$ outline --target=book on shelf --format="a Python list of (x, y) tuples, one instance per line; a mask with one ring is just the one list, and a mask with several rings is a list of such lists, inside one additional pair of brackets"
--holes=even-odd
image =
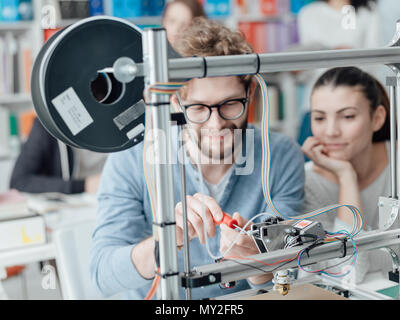
[(165, 0), (142, 0), (142, 16), (159, 16), (162, 14), (165, 4)]
[(279, 17), (289, 13), (290, 11), (290, 0), (236, 0), (236, 12), (242, 15), (267, 16), (265, 17)]
[(32, 44), (30, 40), (25, 36), (19, 36), (18, 49), (19, 54), (18, 61), (18, 69), (19, 87), (19, 91), (22, 92), (29, 93), (31, 90), (30, 85), (31, 73), (33, 64), (32, 49)]
[[(268, 85), (268, 98), (269, 118), (270, 124), (273, 125), (279, 122), (282, 118), (282, 99), (279, 87), (273, 83)], [(263, 110), (262, 105), (262, 97), (259, 88), (257, 88), (253, 102), (249, 108), (249, 116), (248, 121), (256, 125), (261, 123), (262, 121)]]
[(298, 13), (302, 8), (303, 7), (317, 0), (291, 0), (290, 3), (290, 9), (293, 14), (298, 14)]
[(33, 11), (32, 0), (0, 0), (0, 22), (14, 22), (22, 20), (33, 20)]
[(0, 3), (0, 21), (8, 22), (12, 22), (20, 20), (20, 18), (18, 10), (19, 0), (1, 0)]
[(270, 43), (268, 43), (268, 39), (267, 30), (269, 29), (265, 23), (261, 22), (253, 22), (251, 27), (254, 39), (253, 45), (253, 49), (258, 53), (263, 53), (272, 51), (271, 50)]
[(22, 142), (26, 141), (28, 137), (33, 126), (34, 121), (37, 116), (33, 108), (29, 110), (19, 112), (18, 117), (18, 121), (19, 137), (21, 141)]
[(255, 22), (249, 21), (251, 22), (239, 22), (238, 26), (239, 30), (243, 33), (246, 39), (252, 46), (255, 52), (260, 53), (280, 52), (284, 51), (294, 44), (295, 37), (292, 35), (293, 29), (291, 26), (286, 23), (281, 21), (261, 22), (257, 21)]
[(205, 0), (202, 2), (204, 10), (208, 18), (215, 18), (228, 17), (232, 14), (233, 10), (233, 1), (229, 0)]
[(62, 27), (59, 27), (55, 29), (44, 29), (43, 32), (44, 37), (43, 38), (45, 43), (51, 36), (52, 36), (57, 32), (62, 29), (60, 28)]
[(33, 109), (24, 110), (17, 113), (13, 112), (6, 108), (0, 107), (0, 156), (14, 156), (18, 155), (22, 143), (26, 141), (31, 131), (36, 114)]
[(105, 14), (114, 16), (122, 18), (131, 18), (149, 16), (157, 16), (161, 15), (165, 5), (166, 0), (103, 0), (103, 6)]
[(89, 0), (89, 12), (90, 16), (103, 15), (104, 13), (104, 11), (103, 0)]
[(90, 8), (89, 0), (58, 0), (58, 8), (60, 13), (61, 19), (80, 19), (85, 18), (89, 16)]
[(14, 85), (15, 85), (15, 75), (14, 70), (16, 66), (17, 54), (18, 53), (17, 48), (17, 43), (13, 33), (7, 32), (4, 37), (5, 50), (3, 52), (4, 55), (2, 60), (4, 64), (4, 70), (2, 82), (3, 80), (5, 87), (5, 91), (4, 93), (8, 94), (12, 94), (18, 92)]
[[(23, 142), (27, 139), (33, 124), (33, 121), (36, 116), (33, 110), (29, 110), (17, 113), (3, 107), (0, 107), (0, 144), (1, 156), (17, 156), (20, 150), (21, 144)], [(20, 129), (23, 128), (23, 131)]]
[(33, 63), (32, 52), (32, 43), (27, 34), (17, 35), (9, 31), (0, 36), (0, 95), (13, 95), (19, 93), (30, 93), (30, 77)]
[(282, 16), (289, 13), (290, 11), (290, 0), (259, 0), (258, 8), (260, 12), (264, 15), (269, 16)]
[(11, 128), (10, 119), (10, 112), (7, 108), (0, 107), (0, 147), (2, 155), (3, 156), (8, 156), (10, 153), (10, 141), (11, 131), (10, 126)]

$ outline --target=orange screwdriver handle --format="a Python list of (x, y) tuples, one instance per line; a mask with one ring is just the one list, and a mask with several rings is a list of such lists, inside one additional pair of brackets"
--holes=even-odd
[(226, 225), (230, 228), (233, 229), (235, 229), (238, 224), (237, 220), (230, 217), (227, 213), (223, 212), (223, 216), (222, 220), (216, 221), (213, 217), (214, 222), (218, 225), (222, 224), (222, 223)]

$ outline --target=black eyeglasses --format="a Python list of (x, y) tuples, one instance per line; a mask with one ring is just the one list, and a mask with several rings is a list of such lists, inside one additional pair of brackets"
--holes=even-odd
[(239, 118), (243, 115), (245, 110), (246, 104), (249, 100), (247, 96), (247, 89), (246, 92), (246, 97), (244, 98), (229, 99), (218, 104), (212, 105), (203, 104), (199, 103), (186, 105), (182, 105), (182, 103), (179, 95), (177, 93), (178, 100), (188, 120), (194, 123), (200, 124), (205, 122), (209, 120), (213, 108), (217, 108), (220, 117), (225, 120), (234, 120)]

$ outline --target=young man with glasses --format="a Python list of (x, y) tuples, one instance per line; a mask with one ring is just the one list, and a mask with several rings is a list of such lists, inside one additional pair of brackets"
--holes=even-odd
[[(187, 162), (186, 169), (188, 230), (190, 241), (190, 262), (192, 267), (215, 262), (205, 247), (204, 226), (207, 234), (209, 248), (213, 256), (223, 253), (237, 235), (237, 231), (215, 222), (221, 220), (224, 211), (234, 217), (240, 227), (257, 214), (268, 210), (261, 188), (261, 131), (248, 124), (248, 111), (256, 86), (251, 76), (232, 76), (228, 77), (214, 77), (190, 80), (171, 99), (171, 103), (176, 112), (184, 112), (187, 122), (183, 136)], [(103, 172), (99, 193), (99, 207), (97, 225), (93, 234), (93, 245), (91, 261), (91, 274), (99, 289), (106, 295), (112, 295), (125, 290), (128, 298), (143, 299), (149, 289), (155, 274), (154, 245), (151, 207), (144, 180), (142, 159), (143, 145), (139, 144), (128, 150), (110, 155)], [(304, 181), (303, 156), (299, 146), (290, 138), (271, 132), (270, 137), (271, 159), (271, 172), (270, 176), (271, 196), (277, 209), (289, 216), (299, 214), (302, 206)], [(176, 45), (176, 50), (183, 56), (209, 56), (243, 54), (252, 53), (252, 49), (239, 32), (234, 32), (216, 23), (201, 18), (195, 20)], [(192, 299), (208, 298), (232, 293), (271, 280), (271, 273), (239, 281), (231, 289), (216, 285), (192, 289)], [(249, 236), (243, 234), (227, 256), (247, 256), (259, 253), (253, 241)], [(177, 245), (183, 245), (183, 223), (179, 184), (175, 182), (174, 186)], [(173, 181), (179, 181), (180, 174), (178, 164), (173, 164)], [(183, 271), (183, 249), (178, 254), (179, 270)], [(173, 130), (173, 146), (178, 139), (177, 132)], [(197, 171), (201, 167), (202, 177)], [(244, 157), (241, 150), (247, 151)], [(180, 296), (184, 297), (183, 287)], [(204, 189), (200, 187), (204, 180)], [(202, 213), (204, 207), (204, 222)]]

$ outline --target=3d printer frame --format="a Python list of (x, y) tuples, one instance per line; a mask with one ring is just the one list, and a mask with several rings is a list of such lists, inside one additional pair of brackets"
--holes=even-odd
[[(386, 64), (394, 73), (396, 77), (388, 77), (387, 84), (390, 90), (391, 118), (390, 170), (391, 176), (391, 194), (387, 197), (380, 197), (379, 202), (380, 214), (382, 223), (381, 230), (369, 232), (354, 238), (360, 252), (388, 246), (397, 255), (399, 251), (400, 235), (398, 212), (400, 205), (400, 161), (399, 156), (400, 144), (396, 145), (397, 135), (400, 130), (400, 112), (396, 109), (400, 96), (400, 20), (396, 26), (396, 32), (390, 44), (386, 48), (371, 49), (334, 50), (313, 52), (300, 52), (209, 57), (199, 57), (168, 59), (165, 29), (148, 29), (144, 31), (143, 41), (144, 55), (143, 66), (130, 61), (119, 66), (118, 70), (114, 70), (116, 77), (120, 77), (144, 75), (146, 87), (159, 82), (167, 82), (172, 79), (184, 79), (289, 71), (371, 64)], [(253, 268), (251, 260), (246, 266), (227, 261), (209, 265), (194, 267), (190, 276), (182, 276), (177, 269), (177, 253), (175, 243), (174, 215), (171, 167), (160, 165), (157, 170), (156, 179), (158, 187), (157, 196), (159, 203), (157, 215), (160, 234), (160, 260), (161, 288), (159, 299), (179, 299), (179, 282), (188, 288), (197, 286), (242, 279), (263, 273)], [(352, 244), (338, 242), (324, 245), (314, 249), (311, 255), (304, 258), (304, 265), (351, 254)], [(299, 247), (255, 255), (251, 257), (266, 263), (289, 258), (299, 251)], [(169, 118), (167, 109), (157, 107), (155, 128), (169, 132)], [(151, 94), (150, 105), (159, 105), (167, 102), (167, 98)], [(158, 152), (169, 154), (169, 145), (159, 146)], [(271, 271), (272, 267), (262, 266), (256, 265), (265, 271)], [(297, 262), (293, 262), (281, 268), (295, 267)]]

